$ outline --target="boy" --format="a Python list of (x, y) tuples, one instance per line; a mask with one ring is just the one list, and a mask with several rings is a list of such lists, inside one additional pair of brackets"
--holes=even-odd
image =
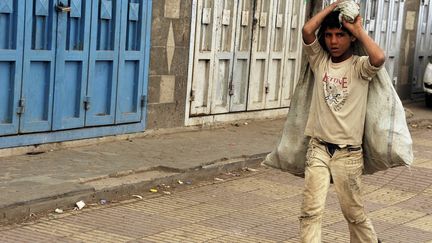
[[(326, 196), (332, 179), (343, 214), (348, 223), (350, 234), (350, 242), (366, 242), (374, 243), (379, 242), (371, 222), (365, 214), (361, 196), (361, 179), (363, 163), (362, 139), (363, 135), (369, 82), (385, 62), (385, 54), (363, 29), (360, 15), (355, 18), (354, 23), (350, 23), (344, 20), (340, 24), (338, 11), (333, 11), (341, 1), (339, 0), (326, 8), (310, 19), (304, 26), (302, 30), (305, 51), (315, 78), (312, 102), (306, 127), (304, 134), (311, 137), (308, 151), (305, 172), (305, 185), (300, 220), (300, 234), (301, 242), (308, 243), (321, 242), (321, 220), (324, 209)], [(357, 56), (353, 54), (353, 44), (357, 41), (363, 46), (368, 56)], [(315, 33), (320, 27), (317, 40)]]

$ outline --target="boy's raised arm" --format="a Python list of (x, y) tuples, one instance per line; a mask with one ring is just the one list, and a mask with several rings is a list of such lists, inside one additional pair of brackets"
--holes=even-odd
[(385, 60), (385, 54), (384, 52), (379, 46), (367, 33), (364, 29), (362, 25), (362, 18), (359, 16), (357, 16), (354, 23), (350, 23), (344, 20), (343, 19), (343, 24), (345, 28), (349, 30), (353, 35), (353, 36), (357, 38), (365, 49), (369, 57), (370, 64), (371, 64), (376, 67), (379, 67), (384, 64)]
[(314, 41), (315, 41), (316, 37), (315, 33), (317, 29), (321, 26), (321, 24), (325, 17), (335, 9), (337, 5), (341, 0), (338, 0), (322, 10), (305, 23), (302, 30), (302, 35), (304, 43), (309, 45), (310, 44)]

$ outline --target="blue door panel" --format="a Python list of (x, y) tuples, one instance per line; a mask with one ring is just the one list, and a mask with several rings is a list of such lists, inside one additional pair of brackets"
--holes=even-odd
[(60, 0), (59, 4), (70, 7), (70, 12), (60, 12), (58, 15), (56, 69), (54, 99), (53, 130), (70, 129), (84, 126), (85, 112), (83, 103), (87, 84), (90, 31), (91, 9), (91, 0)]
[(54, 75), (54, 63), (56, 51), (55, 35), (56, 31), (56, 22), (57, 14), (54, 10), (56, 2), (53, 0), (32, 0), (26, 1), (25, 20), (25, 34), (23, 62), (23, 78), (21, 98), (26, 110), (22, 113), (20, 125), (20, 132), (23, 133), (43, 131), (51, 131)]
[(29, 97), (25, 99), (26, 103), (25, 117), (33, 124), (38, 126), (37, 130), (49, 130), (49, 126), (48, 128), (42, 128), (49, 124), (49, 120), (50, 115), (49, 113), (50, 109), (49, 105), (51, 97), (50, 91), (51, 86), (52, 74), (51, 62), (47, 61), (32, 61), (29, 66), (30, 68), (26, 70), (32, 77), (27, 77), (31, 83), (24, 88), (26, 88), (24, 97)]
[(117, 102), (117, 112), (116, 121), (117, 123), (139, 121), (141, 118), (141, 108), (139, 103), (141, 94), (141, 87), (139, 78), (140, 76), (140, 61), (126, 61), (120, 65), (123, 67), (118, 72), (123, 75), (119, 79), (119, 84)]
[(112, 74), (114, 65), (113, 61), (103, 61), (101, 60), (96, 62), (92, 70), (94, 75), (91, 80), (92, 89), (89, 96), (90, 98), (90, 105), (89, 109), (91, 113), (93, 123), (91, 125), (109, 124), (113, 124), (113, 113), (114, 113), (112, 105), (113, 87), (113, 76)]
[(120, 25), (121, 1), (113, 0), (99, 0), (97, 1), (92, 1), (92, 18), (90, 43), (89, 64), (87, 90), (88, 109), (86, 113), (85, 124), (87, 126), (103, 125), (114, 124), (115, 114), (115, 96), (117, 88), (118, 64), (118, 54), (120, 34)]
[(20, 94), (22, 74), (22, 48), (23, 44), (24, 12), (24, 4), (18, 4), (19, 0), (9, 0), (7, 1), (1, 1), (0, 6), (0, 90), (0, 135), (16, 134), (18, 132), (19, 118), (16, 111)]
[(16, 80), (14, 80), (15, 61), (0, 61), (0, 108), (0, 134), (4, 135), (5, 134), (15, 133), (17, 131), (16, 128), (17, 121), (14, 110), (14, 106), (16, 94), (15, 89)]
[(143, 97), (142, 89), (144, 76), (145, 46), (147, 6), (147, 1), (143, 0), (129, 0), (123, 2), (122, 8), (129, 11), (123, 11), (121, 22), (122, 22), (120, 45), (118, 81), (117, 106), (116, 115), (116, 123), (136, 122), (141, 120), (142, 114), (142, 109), (141, 104)]

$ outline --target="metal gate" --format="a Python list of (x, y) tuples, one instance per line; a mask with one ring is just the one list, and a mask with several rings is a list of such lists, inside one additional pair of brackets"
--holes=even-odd
[(365, 28), (371, 37), (376, 41), (386, 54), (387, 58), (385, 66), (394, 85), (396, 85), (398, 81), (398, 64), (401, 35), (402, 31), (403, 17), (404, 1), (400, 0), (367, 0), (365, 8)]
[(190, 115), (209, 115), (233, 112), (287, 107), (298, 74), (300, 54), (300, 24), (304, 19), (304, 1), (268, 0), (197, 0), (197, 6), (195, 43), (190, 100)]
[(420, 6), (418, 16), (418, 22), (416, 44), (413, 75), (413, 93), (423, 93), (423, 77), (424, 71), (428, 62), (432, 60), (432, 5), (430, 0), (420, 0)]
[(146, 44), (149, 32), (149, 27), (147, 14), (151, 7), (151, 0), (33, 0), (24, 2), (16, 0), (0, 0), (0, 70), (1, 99), (0, 108), (0, 135), (48, 131), (135, 122), (142, 122), (143, 111), (147, 82), (145, 77), (147, 72), (146, 57), (149, 53)]

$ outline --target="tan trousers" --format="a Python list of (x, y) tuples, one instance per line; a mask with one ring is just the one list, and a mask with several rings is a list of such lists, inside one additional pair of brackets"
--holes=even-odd
[[(302, 243), (321, 243), (321, 223), (324, 210), (326, 197), (330, 183), (331, 176), (334, 183), (334, 187), (344, 216), (348, 223), (351, 243), (376, 243), (378, 240), (370, 219), (365, 215), (361, 194), (361, 178), (363, 166), (363, 151), (359, 148), (350, 147), (336, 150), (332, 157), (326, 146), (315, 139), (310, 140), (305, 171), (305, 185), (301, 210), (300, 223), (300, 237)], [(351, 151), (357, 149), (357, 151)]]

